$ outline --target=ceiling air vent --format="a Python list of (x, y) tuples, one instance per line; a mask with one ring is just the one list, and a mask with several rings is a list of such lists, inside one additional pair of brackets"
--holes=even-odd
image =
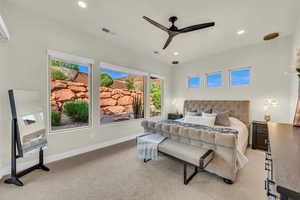
[(1, 16), (0, 17), (0, 40), (9, 40), (10, 37), (6, 26)]

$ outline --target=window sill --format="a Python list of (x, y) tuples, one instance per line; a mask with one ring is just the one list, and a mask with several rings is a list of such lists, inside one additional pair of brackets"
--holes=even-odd
[(242, 85), (231, 85), (228, 87), (232, 88), (236, 88), (243, 87), (251, 86), (251, 84), (246, 84)]
[(76, 132), (76, 131), (87, 130), (92, 129), (92, 128), (91, 124), (90, 126), (79, 127), (67, 129), (66, 129), (51, 131), (51, 129), (48, 133), (48, 135), (52, 135), (65, 134), (70, 134), (70, 133), (72, 134)]
[(100, 127), (105, 127), (116, 126), (125, 125), (132, 124), (143, 121), (144, 119), (145, 121), (145, 118), (142, 118), (138, 119), (134, 119), (123, 121), (118, 122), (114, 122), (103, 124), (100, 123)]

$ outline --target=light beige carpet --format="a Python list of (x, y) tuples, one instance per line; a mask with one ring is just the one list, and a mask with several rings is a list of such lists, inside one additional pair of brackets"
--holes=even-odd
[(232, 185), (226, 185), (220, 177), (206, 173), (199, 173), (187, 186), (183, 184), (183, 165), (178, 161), (164, 157), (157, 161), (152, 161), (145, 165), (137, 156), (134, 142), (128, 142), (85, 154), (47, 165), (51, 168), (51, 172), (36, 171), (22, 178), (22, 180), (25, 184), (24, 188), (0, 183), (0, 200), (10, 200), (14, 199), (31, 200), (266, 200), (265, 193), (263, 188), (265, 175), (264, 172), (264, 153), (260, 151), (255, 151), (248, 149), (247, 155), (250, 161), (245, 168), (241, 170), (237, 182)]

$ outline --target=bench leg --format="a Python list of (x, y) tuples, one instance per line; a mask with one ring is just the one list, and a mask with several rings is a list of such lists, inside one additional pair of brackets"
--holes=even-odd
[(231, 184), (229, 185), (233, 184), (233, 181), (225, 178), (223, 178), (223, 181), (227, 184)]
[(198, 172), (198, 167), (195, 167), (195, 169), (192, 175), (188, 178), (187, 177), (187, 165), (188, 164), (184, 163), (184, 184), (187, 185), (193, 178)]

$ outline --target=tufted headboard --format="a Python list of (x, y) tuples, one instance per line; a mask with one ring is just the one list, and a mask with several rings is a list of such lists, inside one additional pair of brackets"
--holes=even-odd
[(185, 100), (184, 103), (184, 112), (189, 111), (194, 111), (201, 112), (211, 108), (213, 111), (230, 111), (230, 116), (240, 119), (243, 123), (244, 122), (248, 127), (250, 123), (250, 101), (246, 100), (238, 101), (240, 100)]

